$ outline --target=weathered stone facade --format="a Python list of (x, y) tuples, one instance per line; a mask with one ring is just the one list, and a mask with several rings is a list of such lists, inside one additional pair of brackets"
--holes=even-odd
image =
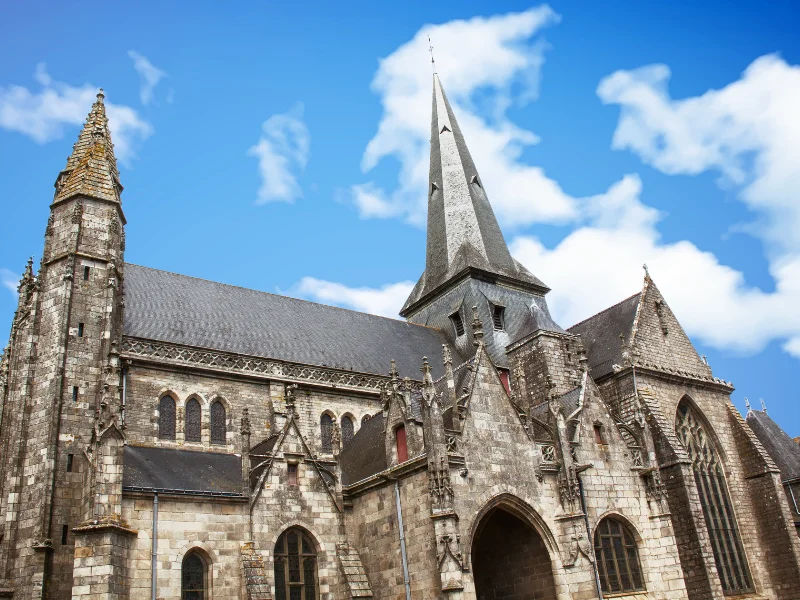
[(546, 306), (546, 286), (510, 257), (460, 130), (437, 76), (434, 81), (428, 267), (403, 310), (407, 324), (124, 264), (124, 221), (119, 180), (101, 92), (63, 172), (58, 176), (40, 268), (26, 267), (9, 344), (0, 359), (0, 525), (0, 597), (65, 599), (316, 599), (581, 600), (600, 597), (709, 600), (726, 598), (800, 599), (800, 541), (794, 529), (793, 477), (781, 471), (729, 399), (732, 385), (713, 376), (648, 275), (640, 293), (565, 331), (553, 321)]

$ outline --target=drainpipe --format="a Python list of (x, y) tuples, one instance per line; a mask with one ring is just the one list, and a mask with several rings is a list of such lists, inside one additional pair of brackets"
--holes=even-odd
[[(586, 504), (583, 481), (580, 475), (576, 474), (579, 486), (581, 503), (588, 540), (591, 549), (594, 555), (594, 547), (593, 540)], [(593, 563), (593, 570), (598, 600), (603, 600), (602, 590), (600, 581), (596, 554)]]
[(395, 480), (394, 484), (399, 531), (400, 539), (401, 553), (405, 590), (406, 600), (411, 600), (411, 596), (409, 575), (406, 548), (403, 522), (399, 484), (398, 480)]
[(121, 403), (122, 401), (121, 412), (121, 426), (124, 430), (125, 424), (125, 411), (126, 407), (127, 385), (127, 367), (123, 360), (122, 367), (122, 396)]
[(157, 559), (158, 537), (158, 494), (154, 492), (153, 502), (152, 542), (151, 563), (151, 600), (156, 600), (157, 594)]

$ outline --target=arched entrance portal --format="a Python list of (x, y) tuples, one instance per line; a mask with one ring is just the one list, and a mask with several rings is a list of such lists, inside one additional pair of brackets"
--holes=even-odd
[(517, 517), (500, 508), (495, 508), (486, 515), (476, 530), (472, 548), (472, 561), (474, 581), (478, 600), (557, 600), (550, 556), (542, 538), (535, 529)]

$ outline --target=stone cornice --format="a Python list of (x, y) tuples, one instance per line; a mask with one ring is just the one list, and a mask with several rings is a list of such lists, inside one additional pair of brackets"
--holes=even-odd
[[(165, 365), (207, 372), (302, 384), (332, 389), (350, 391), (374, 395), (378, 395), (385, 384), (391, 380), (388, 376), (340, 370), (331, 368), (239, 354), (125, 336), (122, 341), (121, 358), (135, 364)], [(412, 387), (421, 386), (420, 382), (410, 381)]]
[(735, 389), (732, 383), (712, 376), (679, 369), (668, 368), (647, 362), (638, 361), (633, 365), (629, 364), (621, 367), (615, 367), (613, 372), (596, 380), (598, 383), (608, 379), (621, 377), (631, 373), (634, 367), (639, 375), (651, 376), (671, 383), (688, 384), (715, 390), (728, 394), (732, 393)]

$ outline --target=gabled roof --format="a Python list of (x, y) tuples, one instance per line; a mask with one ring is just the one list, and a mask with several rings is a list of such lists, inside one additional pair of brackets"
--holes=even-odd
[(613, 372), (612, 365), (622, 363), (622, 346), (620, 334), (626, 342), (629, 340), (640, 298), (640, 292), (567, 329), (569, 333), (580, 335), (586, 351), (591, 375), (595, 380)]
[[(126, 263), (124, 287), (125, 300), (124, 334), (128, 336), (287, 361), (381, 375), (388, 372), (392, 358), (396, 361), (400, 375), (417, 379), (423, 356), (440, 356), (446, 339), (439, 330), (402, 321), (218, 283)], [(439, 376), (444, 368), (434, 361)]]
[(379, 412), (365, 421), (352, 439), (343, 446), (340, 456), (340, 462), (343, 485), (350, 485), (383, 471), (387, 468), (385, 443), (384, 420), (383, 413)]
[(130, 491), (161, 491), (167, 493), (236, 496), (242, 496), (242, 480), (241, 459), (239, 455), (163, 448), (142, 447), (125, 445), (123, 457), (123, 489)]
[(783, 481), (800, 478), (800, 446), (764, 411), (750, 410), (746, 417), (746, 422), (767, 451), (781, 472)]
[(401, 315), (408, 316), (414, 305), (470, 268), (508, 278), (544, 293), (549, 289), (511, 256), (464, 138), (438, 76), (434, 73), (433, 86), (429, 181), (426, 269), (401, 310)]

